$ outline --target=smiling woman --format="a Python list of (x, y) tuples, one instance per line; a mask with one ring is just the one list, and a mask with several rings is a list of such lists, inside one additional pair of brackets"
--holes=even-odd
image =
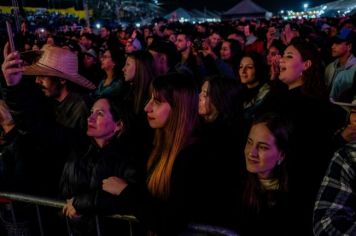
[(289, 139), (291, 128), (287, 121), (276, 114), (271, 113), (267, 113), (254, 121), (250, 130), (245, 148), (245, 155), (247, 174), (247, 179), (243, 191), (241, 225), (241, 235), (261, 235), (262, 233), (266, 235), (289, 235), (288, 219), (289, 220), (288, 214), (289, 209), (288, 195), (288, 177), (286, 169), (286, 160), (289, 154)]

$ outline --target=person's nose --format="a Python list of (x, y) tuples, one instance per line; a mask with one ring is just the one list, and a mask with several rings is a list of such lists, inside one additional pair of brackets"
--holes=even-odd
[(152, 110), (152, 99), (150, 99), (147, 103), (145, 107), (144, 106), (144, 110), (146, 113), (150, 113)]
[(250, 155), (252, 157), (256, 157), (257, 155), (257, 150), (256, 146), (251, 146), (249, 150), (248, 155)]

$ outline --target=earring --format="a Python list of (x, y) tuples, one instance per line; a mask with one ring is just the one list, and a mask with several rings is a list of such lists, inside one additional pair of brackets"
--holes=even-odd
[(281, 165), (282, 161), (281, 159), (277, 161), (277, 165)]

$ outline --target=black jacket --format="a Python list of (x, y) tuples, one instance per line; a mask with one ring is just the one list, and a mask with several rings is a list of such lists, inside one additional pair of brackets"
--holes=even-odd
[[(110, 208), (106, 210), (113, 212), (111, 213), (128, 214), (136, 216), (140, 222), (147, 229), (159, 235), (176, 235), (184, 230), (189, 222), (195, 222), (195, 219), (199, 219), (201, 214), (205, 213), (201, 211), (202, 207), (201, 201), (204, 201), (204, 195), (202, 195), (201, 184), (204, 180), (200, 166), (204, 157), (201, 153), (201, 146), (197, 144), (193, 144), (183, 149), (178, 155), (173, 167), (171, 178), (170, 196), (165, 200), (153, 196), (148, 190), (145, 183), (137, 184), (129, 184), (122, 192), (119, 196), (114, 199), (111, 198)], [(108, 195), (104, 193), (98, 197), (97, 204), (105, 208), (104, 204), (108, 206), (107, 202), (109, 202)]]
[(129, 183), (137, 183), (140, 179), (139, 173), (133, 158), (129, 153), (125, 146), (115, 137), (111, 142), (102, 148), (98, 147), (94, 142), (90, 144), (88, 148), (84, 152), (80, 150), (73, 150), (68, 161), (67, 161), (63, 170), (60, 186), (62, 196), (67, 199), (74, 198), (74, 202), (73, 204), (79, 214), (94, 212), (96, 211), (95, 206), (95, 198), (98, 191), (102, 191), (102, 180), (112, 176), (116, 176), (125, 180)]
[[(63, 198), (68, 199), (73, 198), (73, 206), (81, 216), (80, 219), (69, 221), (72, 230), (74, 235), (96, 235), (95, 220), (94, 215), (108, 215), (112, 212), (105, 210), (111, 208), (110, 201), (105, 201), (102, 206), (97, 206), (96, 201), (98, 195), (105, 194), (102, 189), (102, 183), (103, 179), (114, 176), (124, 179), (130, 184), (139, 182), (142, 178), (136, 164), (121, 140), (114, 138), (111, 142), (102, 148), (98, 147), (95, 143), (91, 143), (86, 150), (73, 150), (69, 158), (64, 167), (60, 184), (60, 188)], [(122, 231), (119, 226), (121, 222), (116, 220), (114, 226), (108, 223), (108, 218), (101, 218), (101, 227), (103, 235), (111, 235)], [(113, 195), (107, 194), (108, 199), (115, 197)]]

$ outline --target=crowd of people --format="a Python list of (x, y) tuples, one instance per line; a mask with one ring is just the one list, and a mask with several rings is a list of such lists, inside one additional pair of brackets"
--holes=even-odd
[[(96, 223), (100, 221), (101, 235), (128, 235), (127, 226), (105, 216), (116, 214), (134, 215), (139, 221), (133, 232), (138, 235), (189, 235), (188, 225), (193, 223), (214, 225), (235, 231), (240, 235), (356, 235), (356, 122), (356, 16), (340, 18), (299, 19), (287, 21), (277, 18), (269, 19), (242, 19), (232, 22), (188, 24), (173, 23), (160, 19), (150, 26), (111, 29), (103, 25), (97, 34), (90, 28), (65, 31), (57, 29), (40, 33), (28, 31), (27, 22), (22, 22), (21, 29), (15, 36), (16, 51), (11, 51), (8, 44), (4, 45), (4, 59), (2, 66), (0, 111), (1, 136), (0, 191), (17, 192), (62, 199), (66, 202), (60, 218), (52, 215), (48, 218), (60, 222), (65, 218), (72, 235), (97, 235)], [(18, 204), (24, 220), (29, 219), (25, 204)], [(48, 229), (51, 235), (64, 233)]]

